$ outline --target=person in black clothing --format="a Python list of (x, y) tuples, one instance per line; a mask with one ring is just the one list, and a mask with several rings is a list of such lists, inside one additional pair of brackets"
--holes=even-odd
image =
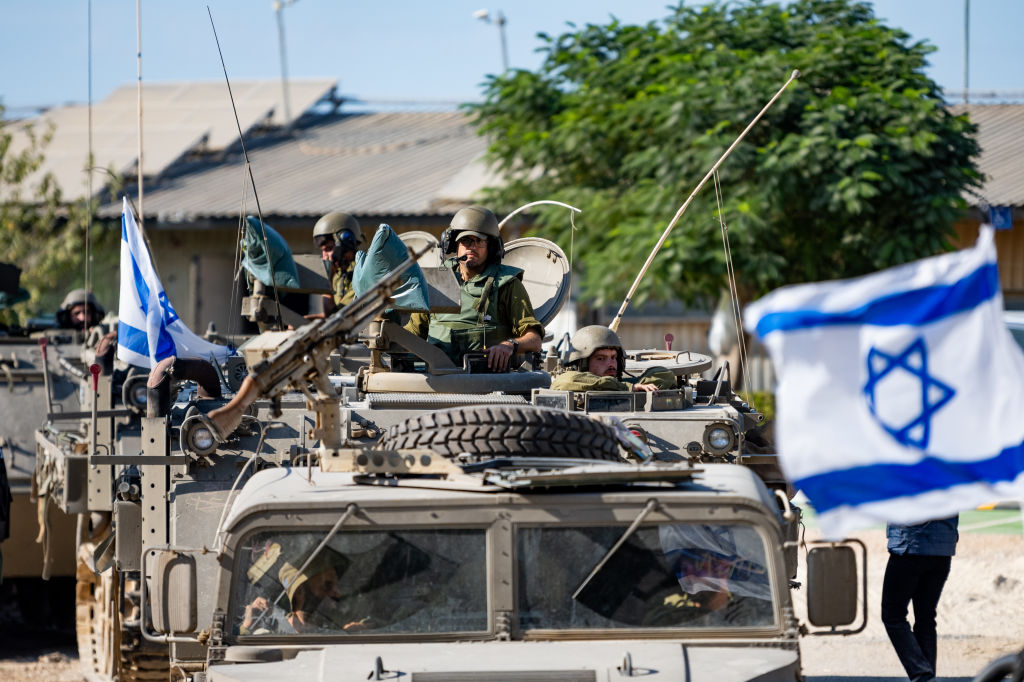
[[(890, 640), (911, 682), (930, 682), (935, 680), (937, 654), (936, 609), (944, 585), (948, 576), (958, 537), (958, 515), (949, 518), (911, 525), (888, 524), (887, 529), (889, 557), (884, 577), (881, 604), (881, 617)], [(913, 603), (914, 625), (912, 630), (907, 620), (908, 606)]]

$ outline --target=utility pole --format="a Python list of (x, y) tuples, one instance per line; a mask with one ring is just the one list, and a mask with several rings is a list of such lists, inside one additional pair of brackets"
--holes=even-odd
[(284, 26), (282, 10), (286, 7), (293, 5), (298, 0), (274, 0), (272, 6), (275, 11), (278, 29), (279, 47), (279, 53), (281, 65), (281, 72), (282, 88), (284, 111), (284, 121), (286, 127), (291, 127), (292, 121), (290, 106), (290, 102), (287, 78), (287, 70)]
[(970, 0), (964, 0), (964, 43), (963, 66), (963, 100), (964, 104), (968, 104), (969, 88), (969, 34)]
[(499, 30), (501, 48), (502, 52), (503, 66), (503, 71), (507, 72), (509, 68), (509, 64), (506, 40), (505, 29), (506, 20), (501, 10), (498, 10), (496, 18), (492, 19), (489, 10), (485, 9), (480, 9), (473, 13), (474, 18), (490, 23), (496, 24)]

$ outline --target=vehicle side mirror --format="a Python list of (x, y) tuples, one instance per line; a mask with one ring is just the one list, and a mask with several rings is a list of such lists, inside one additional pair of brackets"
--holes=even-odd
[[(830, 628), (813, 634), (853, 634), (864, 629), (867, 623), (866, 547), (859, 540), (847, 540), (842, 543), (823, 543), (807, 552), (807, 617), (813, 626)], [(858, 600), (863, 604), (861, 625), (856, 629), (836, 630), (841, 626), (849, 626), (857, 620)], [(861, 547), (861, 560), (858, 564), (854, 543)]]
[(195, 632), (197, 625), (197, 573), (195, 557), (171, 550), (151, 551), (151, 556), (155, 558), (155, 564), (152, 576), (152, 592), (151, 609), (153, 626), (156, 632), (164, 634), (183, 634)]

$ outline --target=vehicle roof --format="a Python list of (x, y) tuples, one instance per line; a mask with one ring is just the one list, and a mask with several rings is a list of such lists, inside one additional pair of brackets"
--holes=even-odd
[[(548, 492), (486, 488), (482, 477), (466, 477), (458, 482), (433, 481), (430, 487), (404, 487), (399, 485), (372, 485), (358, 484), (353, 473), (326, 472), (315, 469), (283, 467), (261, 471), (246, 483), (232, 507), (223, 527), (229, 530), (240, 520), (252, 514), (266, 511), (320, 508), (341, 508), (350, 503), (380, 505), (392, 503), (407, 505), (440, 503), (453, 504), (491, 504), (496, 493), (508, 496), (528, 496), (552, 494)], [(701, 464), (691, 478), (675, 483), (671, 495), (697, 498), (724, 497), (763, 505), (770, 509), (776, 508), (772, 494), (750, 468), (736, 464)], [(638, 484), (613, 485), (605, 483), (597, 493), (588, 487), (587, 494), (624, 495), (650, 494), (651, 487)], [(594, 467), (594, 471), (606, 471), (617, 466), (625, 473), (642, 469), (644, 465), (610, 465), (603, 463)], [(562, 494), (583, 493), (577, 488), (566, 487), (555, 491)], [(472, 490), (472, 481), (477, 481), (481, 487), (480, 491)]]

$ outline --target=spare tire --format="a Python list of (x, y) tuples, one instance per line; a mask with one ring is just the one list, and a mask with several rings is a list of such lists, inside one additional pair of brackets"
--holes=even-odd
[(454, 456), (463, 452), (496, 457), (535, 457), (542, 456), (623, 461), (614, 427), (586, 416), (561, 410), (517, 405), (481, 405), (470, 407), (460, 407), (428, 412), (391, 426), (382, 436), (379, 446), (385, 449), (426, 448), (447, 456)]

